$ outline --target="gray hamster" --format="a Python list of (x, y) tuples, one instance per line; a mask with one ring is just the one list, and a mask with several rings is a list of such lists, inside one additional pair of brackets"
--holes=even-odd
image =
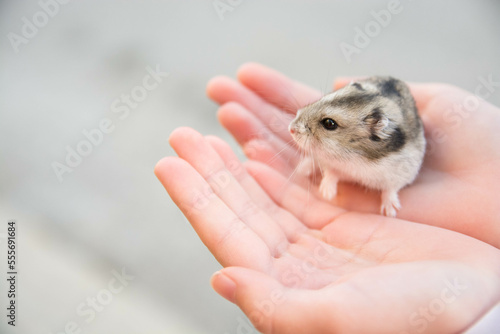
[(426, 145), (423, 126), (417, 112), (415, 102), (408, 87), (403, 81), (390, 77), (371, 77), (350, 84), (332, 93), (326, 95), (319, 100), (298, 110), (296, 117), (289, 125), (289, 130), (294, 140), (308, 157), (303, 162), (302, 168), (310, 169), (315, 165), (319, 168), (323, 176), (320, 185), (320, 192), (325, 199), (330, 200), (336, 196), (338, 180), (343, 180), (360, 184), (368, 188), (381, 191), (381, 214), (394, 217), (401, 207), (398, 196), (399, 190), (414, 181), (422, 164)]

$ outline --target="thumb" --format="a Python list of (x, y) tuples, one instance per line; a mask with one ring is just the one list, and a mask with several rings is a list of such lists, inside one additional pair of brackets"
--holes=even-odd
[(317, 313), (317, 304), (313, 302), (314, 297), (309, 294), (311, 290), (297, 290), (286, 287), (277, 280), (266, 274), (249, 269), (238, 267), (229, 267), (217, 272), (211, 277), (211, 284), (215, 291), (225, 298), (234, 303), (245, 313), (257, 330), (263, 333), (297, 333), (314, 332), (318, 324)]

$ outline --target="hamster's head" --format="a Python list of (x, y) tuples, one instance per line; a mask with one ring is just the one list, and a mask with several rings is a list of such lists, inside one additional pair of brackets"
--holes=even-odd
[(296, 117), (289, 125), (289, 130), (293, 138), (301, 149), (315, 157), (333, 158), (346, 160), (355, 156), (361, 155), (371, 159), (379, 158), (384, 155), (384, 150), (389, 148), (387, 140), (392, 140), (391, 136), (398, 131), (396, 125), (401, 116), (399, 106), (392, 100), (380, 94), (376, 87), (366, 82), (354, 82), (337, 91), (327, 95), (317, 101), (298, 110)]

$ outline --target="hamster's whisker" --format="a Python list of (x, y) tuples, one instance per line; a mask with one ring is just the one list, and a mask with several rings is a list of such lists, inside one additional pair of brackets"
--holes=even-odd
[(288, 156), (288, 157), (286, 161), (289, 166), (291, 164), (290, 160), (293, 158), (296, 158), (297, 155), (299, 155), (299, 162), (300, 160), (300, 151), (296, 150), (291, 152), (293, 153), (289, 155)]
[(322, 91), (323, 96), (328, 94), (332, 92), (333, 91), (333, 87), (332, 82), (333, 84), (334, 80), (330, 79), (332, 77), (331, 73), (331, 69), (329, 69), (324, 79), (325, 79)]
[[(313, 176), (314, 179), (315, 177), (314, 173), (315, 167), (315, 160), (313, 156), (312, 155), (312, 150), (310, 147), (310, 140), (306, 142), (307, 145), (305, 146), (308, 152), (310, 153), (306, 156), (309, 156), (312, 160), (312, 170), (311, 172)], [(311, 177), (307, 177), (308, 186), (307, 190), (308, 190), (307, 202), (308, 204), (310, 200), (311, 186), (312, 180), (311, 182)], [(306, 155), (306, 153), (303, 154)]]
[[(288, 141), (281, 150), (274, 154), (272, 158), (268, 159), (268, 161), (266, 161), (266, 164), (269, 165), (275, 161), (279, 156), (281, 154), (286, 150), (289, 149), (291, 149), (290, 143), (293, 142), (293, 138), (292, 140)], [(289, 157), (288, 160), (290, 159)]]
[(294, 114), (295, 114), (297, 110), (301, 108), (302, 106), (296, 98), (294, 94), (293, 95), (287, 87), (284, 87), (284, 90), (287, 91), (289, 98), (293, 99), (294, 103), (295, 101), (295, 106), (292, 105), (292, 107), (295, 107), (291, 110), (295, 109)]
[[(309, 137), (305, 137), (302, 145), (298, 145), (299, 147), (298, 153), (300, 155), (298, 164), (295, 166), (294, 173), (300, 168), (302, 168), (303, 170), (304, 165), (302, 164), (306, 163), (306, 159), (311, 158), (310, 139)], [(310, 177), (308, 174), (309, 170), (306, 170), (306, 175), (304, 175), (307, 181), (307, 187), (308, 193), (307, 202), (308, 204), (310, 200), (310, 196), (311, 182)], [(314, 160), (312, 162), (314, 165)], [(310, 166), (305, 166), (308, 167), (312, 167)]]
[(294, 106), (283, 105), (281, 108), (281, 110), (285, 112), (287, 114), (291, 114), (295, 115), (296, 114), (298, 109), (300, 109), (300, 107)]
[(292, 178), (295, 174), (297, 172), (298, 166), (298, 164), (293, 170), (292, 172), (284, 183), (282, 187), (282, 191), (284, 189), (286, 185), (288, 185)]
[[(283, 186), (283, 187), (289, 183), (294, 175), (296, 174), (298, 169), (299, 169), (300, 164), (303, 162), (305, 155), (305, 153), (299, 148), (301, 147), (297, 147), (297, 148), (294, 153), (296, 157), (298, 154), (299, 156), (299, 161), (293, 169), (292, 173), (289, 176)], [(291, 156), (290, 155), (287, 162), (290, 163)], [(292, 142), (296, 143), (295, 144), (295, 146), (299, 146), (297, 144), (292, 138)]]
[(317, 160), (311, 145), (309, 141), (308, 149), (310, 158), (312, 159), (312, 168), (311, 172), (312, 174), (312, 178), (309, 178), (309, 182), (313, 184), (314, 185), (316, 185), (317, 182), (316, 177), (317, 179), (317, 174), (316, 172), (317, 168), (320, 168)]

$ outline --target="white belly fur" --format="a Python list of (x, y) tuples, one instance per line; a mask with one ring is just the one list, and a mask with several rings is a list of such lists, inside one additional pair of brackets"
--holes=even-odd
[(339, 180), (357, 183), (372, 189), (379, 190), (398, 190), (410, 183), (416, 178), (420, 165), (422, 155), (415, 147), (409, 146), (399, 152), (394, 153), (380, 159), (373, 161), (361, 156), (346, 161), (334, 159), (324, 160), (320, 161), (321, 167), (324, 171), (328, 169), (338, 176)]

